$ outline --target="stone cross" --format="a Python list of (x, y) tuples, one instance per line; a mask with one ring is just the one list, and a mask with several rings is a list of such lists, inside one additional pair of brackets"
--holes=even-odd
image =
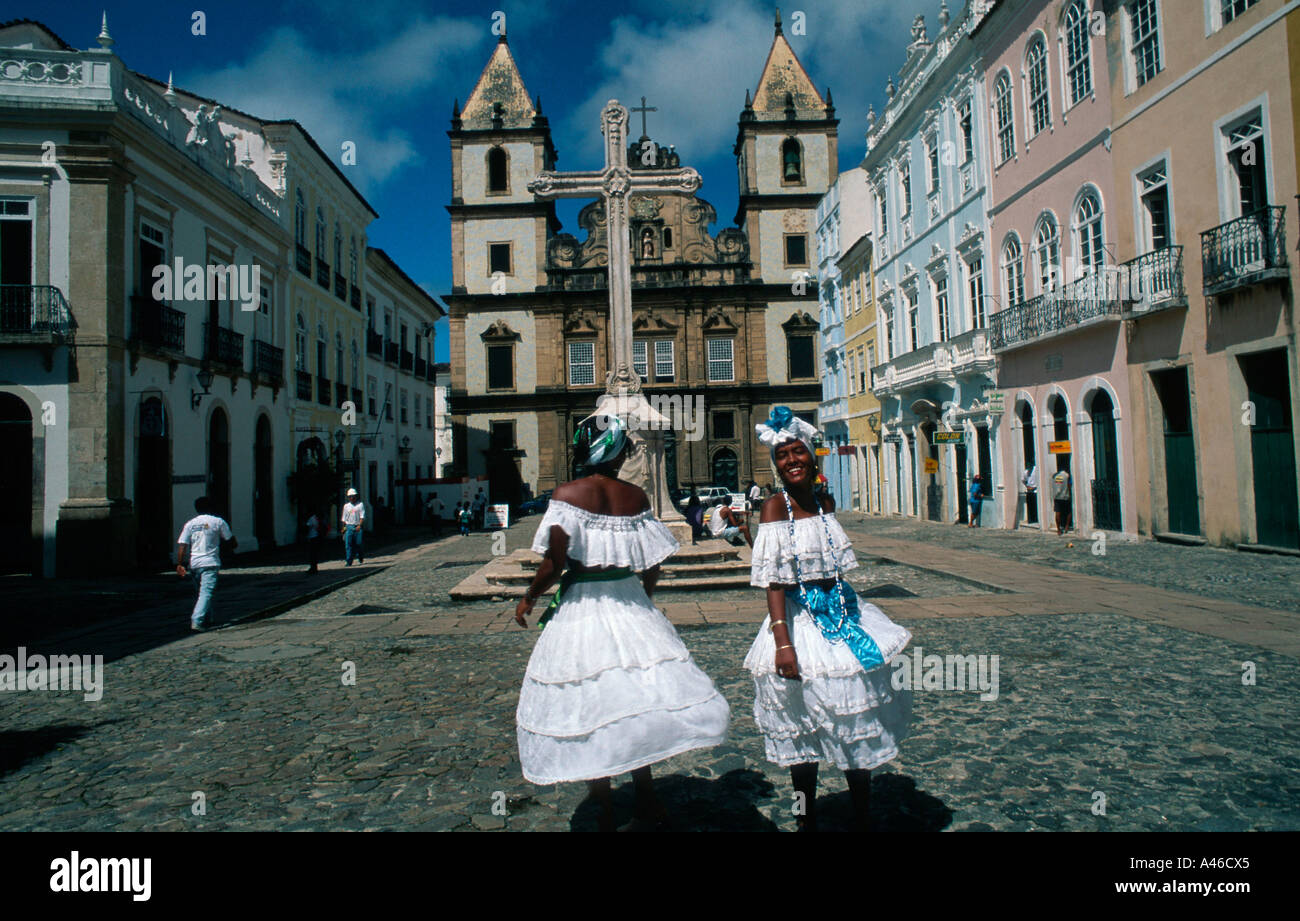
[(605, 145), (605, 167), (600, 170), (567, 172), (543, 171), (527, 185), (528, 190), (541, 200), (565, 197), (604, 198), (608, 244), (608, 287), (610, 311), (610, 340), (613, 346), (611, 369), (607, 376), (607, 393), (635, 393), (640, 391), (640, 377), (634, 373), (631, 300), (629, 198), (634, 192), (692, 193), (701, 186), (701, 178), (694, 168), (630, 170), (627, 163), (627, 134), (629, 111), (616, 100), (610, 100), (602, 111), (602, 129)]
[(643, 126), (642, 137), (647, 137), (647, 125), (646, 116), (649, 111), (658, 111), (656, 107), (649, 107), (646, 103), (646, 96), (641, 96), (641, 106), (637, 107), (632, 107), (631, 111), (641, 113)]

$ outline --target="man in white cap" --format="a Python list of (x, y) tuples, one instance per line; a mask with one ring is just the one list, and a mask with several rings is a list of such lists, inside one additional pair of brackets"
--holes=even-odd
[(365, 517), (364, 504), (360, 501), (356, 488), (349, 488), (346, 494), (347, 500), (343, 506), (341, 519), (345, 549), (346, 566), (351, 566), (355, 555), (359, 564), (364, 564), (364, 555), (362, 543), (363, 525)]

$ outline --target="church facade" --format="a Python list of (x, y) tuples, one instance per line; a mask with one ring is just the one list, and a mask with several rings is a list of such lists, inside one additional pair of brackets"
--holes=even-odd
[[(740, 490), (751, 480), (772, 482), (769, 458), (753, 432), (775, 404), (786, 404), (812, 422), (820, 399), (818, 310), (811, 246), (816, 204), (837, 177), (837, 121), (830, 100), (817, 91), (781, 32), (780, 20), (755, 93), (746, 95), (734, 147), (741, 193), (735, 225), (710, 234), (717, 210), (700, 195), (635, 194), (629, 207), (634, 361), (645, 391), (673, 422), (666, 438), (668, 488), (717, 484)], [(579, 235), (562, 231), (552, 202), (539, 201), (526, 187), (539, 171), (556, 168), (557, 155), (539, 102), (531, 99), (503, 35), (463, 109), (455, 108), (451, 127), (453, 292), (443, 297), (449, 308), (452, 424), (457, 475), (488, 475), (494, 501), (513, 502), (572, 478), (571, 436), (605, 389), (613, 352), (608, 323), (608, 233), (603, 201), (593, 201), (578, 214)], [(635, 171), (680, 167), (680, 154), (643, 136), (629, 144), (628, 161)]]

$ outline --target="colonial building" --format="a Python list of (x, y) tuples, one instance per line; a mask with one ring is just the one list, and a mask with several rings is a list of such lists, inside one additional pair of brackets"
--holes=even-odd
[[(989, 176), (983, 78), (968, 34), (974, 19), (969, 6), (952, 20), (944, 3), (939, 13), (939, 35), (931, 41), (923, 16), (916, 16), (897, 87), (889, 80), (887, 106), (879, 119), (868, 113), (867, 152), (862, 164), (872, 183), (877, 204), (875, 248), (877, 315), (883, 326), (881, 363), (872, 369), (871, 388), (882, 403), (884, 511), (944, 521), (967, 520), (967, 489), (973, 477), (981, 478), (987, 497), (1001, 497), (1006, 487), (997, 438), (1001, 408), (988, 397), (995, 384), (995, 358), (986, 324), (992, 304), (986, 211)], [(983, 524), (994, 527), (1003, 522), (1001, 501), (984, 503)], [(934, 438), (938, 432), (959, 433), (960, 440), (952, 443)]]
[(839, 175), (817, 207), (817, 276), (821, 333), (822, 399), (818, 412), (818, 426), (823, 435), (826, 454), (820, 467), (839, 505), (849, 507), (856, 490), (854, 483), (854, 457), (857, 452), (850, 436), (848, 417), (848, 398), (851, 372), (850, 355), (846, 350), (846, 319), (851, 306), (848, 281), (841, 276), (838, 263), (846, 248), (861, 237), (870, 221), (869, 191), (864, 172), (857, 167)]
[[(1110, 152), (1111, 86), (1103, 36), (1095, 30), (1089, 0), (1004, 0), (971, 28), (992, 118), (991, 179), (987, 216), (998, 272), (987, 281), (1002, 308), (989, 319), (993, 350), (999, 358), (997, 383), (1006, 411), (1001, 414), (996, 439), (1004, 489), (997, 494), (1002, 520), (1009, 526), (1052, 527), (1054, 514), (1049, 480), (1060, 470), (1071, 475), (1071, 524), (1079, 530), (1136, 533), (1135, 483), (1124, 313), (1124, 270), (1115, 264), (1116, 214)], [(1025, 489), (1026, 471), (1037, 468), (1036, 490)]]
[(1176, 5), (1166, 0), (1107, 3), (1106, 36), (1110, 66), (1117, 256), (1130, 267), (1128, 347), (1138, 529), (1145, 534), (1219, 544), (1300, 548), (1297, 409), (1299, 405), (1294, 298), (1298, 273), (1287, 229), (1296, 227), (1295, 93), (1297, 13), (1293, 4), (1272, 0)]
[[(812, 419), (819, 401), (817, 296), (810, 263), (814, 209), (836, 176), (836, 121), (830, 101), (817, 92), (784, 37), (778, 20), (772, 47), (753, 96), (747, 92), (735, 147), (741, 191), (737, 226), (710, 233), (717, 216), (712, 204), (697, 195), (636, 195), (630, 204), (635, 363), (646, 389), (673, 420), (666, 439), (668, 486), (717, 483), (735, 488), (751, 478), (770, 483), (769, 458), (753, 431), (773, 404), (785, 403)], [(555, 167), (557, 157), (540, 103), (531, 99), (503, 35), (463, 108), (455, 107), (451, 131), (453, 292), (449, 295), (454, 451), (458, 475), (489, 475), (493, 500), (515, 502), (526, 492), (548, 490), (572, 476), (571, 437), (578, 421), (592, 412), (610, 369), (607, 281), (608, 242), (602, 202), (593, 202), (578, 215), (583, 238), (561, 232), (552, 203), (537, 201), (526, 186), (537, 172)], [(679, 166), (681, 156), (644, 135), (629, 146), (629, 161), (633, 169)]]
[(366, 249), (367, 298), (367, 363), (364, 408), (358, 402), (358, 444), (351, 452), (359, 467), (364, 463), (364, 491), (360, 490), (374, 509), (388, 508), (397, 523), (419, 523), (426, 489), (437, 476), (436, 390), (433, 357), (435, 321), (446, 314), (440, 303), (409, 278), (383, 249)]
[(441, 478), (447, 476), (455, 464), (453, 435), (451, 426), (450, 403), (451, 374), (449, 362), (441, 362), (434, 365), (435, 403), (434, 415), (436, 440), (435, 445), (435, 477)]
[[(850, 506), (862, 512), (880, 513), (881, 509), (881, 448), (880, 403), (870, 388), (871, 368), (877, 364), (879, 333), (876, 313), (873, 258), (873, 235), (868, 231), (852, 242), (837, 263), (844, 307), (844, 362), (847, 384), (847, 412), (848, 442), (853, 452), (850, 456)], [(867, 207), (868, 227), (877, 209), (874, 201), (868, 200)]]

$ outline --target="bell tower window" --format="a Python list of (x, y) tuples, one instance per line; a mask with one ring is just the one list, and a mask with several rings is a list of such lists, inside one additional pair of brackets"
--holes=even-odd
[(782, 184), (803, 184), (802, 155), (801, 145), (796, 138), (787, 138), (782, 145)]
[(488, 185), (487, 192), (492, 193), (505, 193), (509, 192), (508, 171), (508, 157), (503, 147), (495, 146), (487, 152), (487, 171)]

